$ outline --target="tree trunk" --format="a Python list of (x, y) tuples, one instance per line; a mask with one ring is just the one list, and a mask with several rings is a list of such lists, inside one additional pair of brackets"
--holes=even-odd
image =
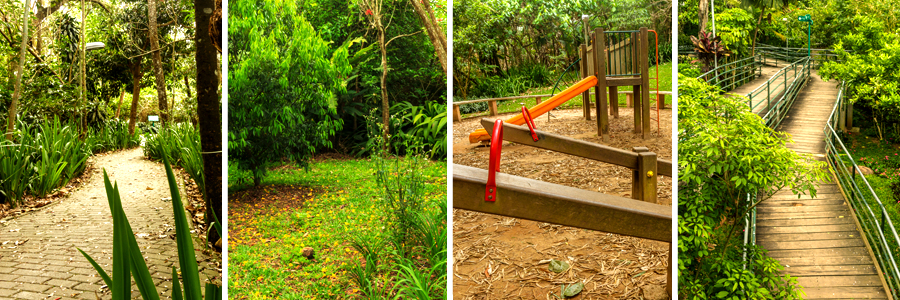
[(700, 23), (699, 22), (700, 31), (705, 31), (705, 28), (708, 21), (708, 12), (709, 4), (708, 0), (699, 0), (698, 12)]
[(386, 78), (388, 71), (388, 66), (386, 52), (385, 34), (383, 26), (382, 28), (378, 23), (378, 36), (381, 55), (381, 62), (382, 72), (380, 84), (381, 86), (382, 103), (383, 127), (384, 151), (389, 152), (390, 150), (389, 132), (390, 122), (389, 101), (386, 86)]
[(161, 56), (159, 48), (157, 24), (157, 14), (156, 10), (157, 0), (151, 0), (148, 4), (149, 32), (149, 37), (151, 49), (153, 52), (153, 57), (152, 61), (155, 75), (155, 84), (157, 92), (160, 115), (160, 119), (162, 127), (166, 127), (168, 122), (168, 110), (166, 89), (163, 68), (161, 64)]
[(755, 55), (755, 50), (757, 38), (757, 34), (766, 8), (765, 6), (761, 6), (760, 9), (760, 14), (758, 18), (758, 21), (754, 30), (752, 43), (751, 50), (751, 56)]
[(191, 99), (193, 97), (191, 93), (188, 77), (189, 76), (184, 76), (184, 78), (185, 90), (187, 95), (187, 99)]
[(125, 90), (124, 86), (121, 90), (120, 94), (120, 98), (118, 104), (115, 117), (117, 120), (120, 116), (121, 107), (123, 100), (125, 92)]
[[(201, 137), (201, 148), (204, 165), (205, 190), (204, 195), (206, 206), (206, 222), (211, 233), (207, 235), (208, 241), (215, 244), (220, 237), (211, 227), (213, 213), (222, 222), (222, 158), (221, 110), (219, 96), (219, 78), (215, 76), (218, 65), (217, 51), (209, 34), (210, 18), (222, 7), (216, 7), (215, 0), (195, 0), (194, 4), (196, 28), (196, 57), (197, 112)], [(189, 82), (185, 76), (185, 85)], [(215, 39), (222, 39), (218, 35)], [(190, 98), (190, 88), (188, 94)]]
[(416, 12), (426, 29), (426, 32), (431, 42), (435, 49), (436, 54), (445, 76), (447, 72), (446, 47), (446, 37), (434, 16), (432, 9), (430, 8), (428, 0), (410, 0)]
[(28, 18), (31, 4), (31, 0), (26, 0), (26, 1), (23, 11), (23, 33), (20, 45), (19, 58), (19, 62), (16, 68), (14, 91), (11, 104), (8, 111), (6, 139), (8, 140), (12, 140), (12, 136), (15, 126), (18, 102), (22, 89), (21, 84), (23, 73), (23, 67), (25, 63), (25, 49), (28, 43)]
[(142, 62), (142, 58), (138, 57), (136, 61), (131, 64), (130, 68), (132, 73), (133, 83), (133, 90), (132, 92), (133, 98), (131, 106), (129, 124), (129, 130), (130, 134), (134, 134), (138, 107), (140, 96), (142, 71), (141, 66)]

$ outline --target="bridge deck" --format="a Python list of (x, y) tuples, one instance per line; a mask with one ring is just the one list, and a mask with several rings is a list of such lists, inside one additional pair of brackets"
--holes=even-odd
[[(784, 190), (759, 205), (757, 223), (757, 243), (769, 251), (770, 256), (780, 261), (785, 267), (784, 273), (797, 277), (806, 294), (805, 299), (889, 299), (873, 259), (847, 202), (834, 180), (819, 184), (817, 197), (813, 199), (808, 196), (799, 197), (788, 190)], [(837, 97), (838, 87), (836, 82), (823, 82), (814, 70), (806, 87), (802, 89), (788, 116), (777, 129), (791, 134), (795, 143), (787, 146), (799, 153), (808, 153), (823, 161), (825, 148), (824, 128)], [(745, 85), (740, 88), (754, 89)]]

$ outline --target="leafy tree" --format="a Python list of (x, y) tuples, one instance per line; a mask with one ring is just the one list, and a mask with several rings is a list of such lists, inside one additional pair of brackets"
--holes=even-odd
[[(722, 95), (720, 89), (693, 78), (679, 77), (679, 131), (678, 263), (679, 297), (683, 299), (706, 299), (715, 297), (722, 299), (800, 299), (800, 291), (794, 278), (779, 273), (783, 268), (777, 261), (767, 256), (765, 250), (755, 245), (744, 245), (738, 236), (744, 226), (744, 221), (752, 209), (778, 191), (784, 189), (815, 196), (815, 182), (825, 178), (824, 166), (785, 147), (785, 143), (791, 142), (789, 135), (766, 127), (759, 116), (748, 111), (744, 98)], [(747, 260), (742, 259), (745, 252)]]
[(286, 157), (304, 166), (317, 148), (331, 147), (330, 137), (342, 127), (342, 121), (336, 118), (336, 93), (344, 89), (342, 78), (350, 72), (347, 49), (351, 41), (334, 50), (329, 58), (330, 47), (300, 13), (292, 1), (251, 1), (230, 1), (229, 36), (246, 44), (231, 44), (229, 67), (229, 159), (235, 161), (239, 168), (253, 171), (254, 183), (258, 185), (265, 174), (267, 163)]
[(856, 30), (848, 34), (838, 43), (834, 47), (840, 62), (826, 62), (819, 72), (824, 80), (839, 79), (845, 82), (845, 98), (853, 104), (872, 111), (871, 117), (877, 129), (879, 138), (884, 140), (887, 124), (900, 122), (900, 76), (895, 69), (900, 63), (900, 37), (897, 33), (886, 30), (884, 23), (874, 18), (867, 16), (857, 16), (853, 23), (857, 24)]

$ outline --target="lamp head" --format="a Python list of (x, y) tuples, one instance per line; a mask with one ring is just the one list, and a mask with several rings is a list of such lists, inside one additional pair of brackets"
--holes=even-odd
[(93, 50), (100, 49), (105, 47), (105, 44), (101, 42), (90, 42), (92, 43), (87, 43), (85, 46), (85, 50)]

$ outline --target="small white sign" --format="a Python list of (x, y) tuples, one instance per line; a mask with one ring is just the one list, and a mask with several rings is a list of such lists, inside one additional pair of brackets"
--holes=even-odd
[(159, 120), (159, 116), (157, 115), (149, 115), (148, 117), (148, 121), (153, 122), (158, 122)]

